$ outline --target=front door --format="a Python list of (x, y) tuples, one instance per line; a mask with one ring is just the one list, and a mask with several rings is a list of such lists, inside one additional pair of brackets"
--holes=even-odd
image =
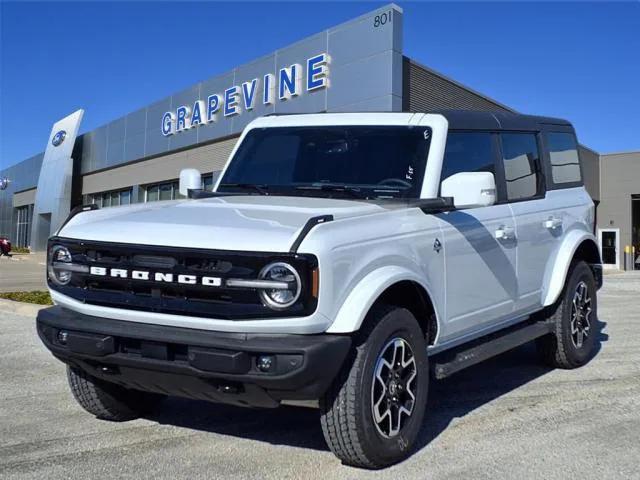
[(509, 205), (504, 204), (439, 214), (443, 231), (445, 259), (446, 307), (441, 333), (441, 340), (446, 341), (473, 331), (485, 328), (512, 314), (518, 291), (518, 284), (516, 274), (516, 254), (517, 242), (515, 224)]
[(601, 252), (603, 267), (619, 269), (619, 229), (601, 229), (599, 232), (599, 241)]

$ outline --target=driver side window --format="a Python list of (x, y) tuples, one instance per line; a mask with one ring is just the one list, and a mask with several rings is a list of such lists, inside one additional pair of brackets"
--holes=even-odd
[(441, 177), (441, 181), (457, 173), (464, 172), (486, 172), (495, 173), (495, 158), (492, 134), (488, 132), (454, 132), (448, 133), (443, 162)]

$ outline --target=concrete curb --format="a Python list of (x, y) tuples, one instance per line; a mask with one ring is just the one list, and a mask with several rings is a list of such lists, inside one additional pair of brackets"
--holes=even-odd
[(5, 312), (12, 313), (20, 315), (29, 316), (35, 317), (40, 310), (50, 306), (44, 305), (39, 305), (20, 302), (10, 300), (0, 299), (0, 312)]

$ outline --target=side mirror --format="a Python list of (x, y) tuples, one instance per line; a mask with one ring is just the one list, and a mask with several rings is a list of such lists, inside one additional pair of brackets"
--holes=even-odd
[(494, 204), (496, 200), (496, 188), (494, 175), (489, 172), (462, 172), (453, 175), (444, 180), (441, 185), (441, 196), (446, 197), (452, 197), (456, 208), (464, 209), (465, 208), (484, 207), (489, 206)]
[(196, 169), (184, 169), (180, 171), (179, 180), (179, 193), (187, 198), (189, 195), (189, 190), (202, 190), (202, 180), (201, 173)]

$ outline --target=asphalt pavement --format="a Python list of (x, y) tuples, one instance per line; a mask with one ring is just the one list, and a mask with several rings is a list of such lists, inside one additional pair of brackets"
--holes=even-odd
[(35, 290), (46, 290), (45, 267), (45, 254), (41, 253), (29, 254), (14, 255), (10, 258), (5, 256), (0, 257), (0, 292), (28, 291)]
[(110, 478), (163, 479), (189, 478), (306, 479), (412, 478), (535, 479), (640, 479), (640, 320), (637, 313), (640, 284), (640, 274), (608, 275), (600, 296), (600, 352), (587, 366), (574, 371), (551, 370), (538, 364), (533, 346), (527, 345), (431, 385), (429, 405), (417, 452), (406, 461), (382, 471), (371, 472), (343, 466), (325, 447), (316, 410), (288, 407), (272, 410), (251, 410), (180, 399), (168, 399), (158, 412), (146, 418), (124, 423), (99, 422), (76, 405), (67, 387), (64, 367), (42, 347), (34, 330), (33, 310), (22, 307), (19, 311), (0, 302), (0, 479)]

